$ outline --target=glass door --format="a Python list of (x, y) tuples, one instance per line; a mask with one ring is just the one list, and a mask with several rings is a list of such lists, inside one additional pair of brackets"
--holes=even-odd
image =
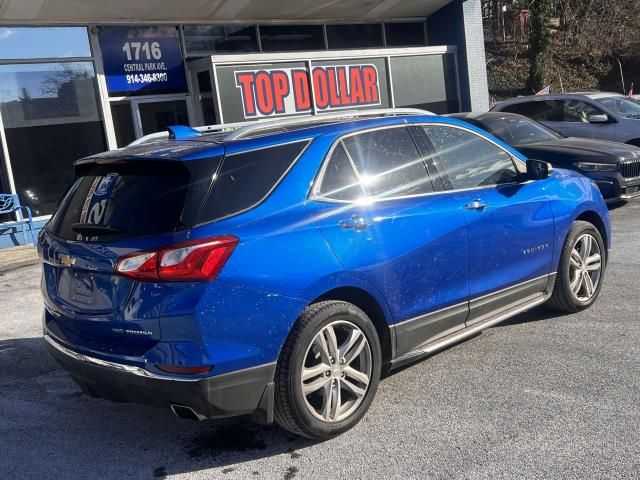
[(134, 116), (134, 123), (136, 138), (152, 133), (164, 131), (170, 126), (175, 125), (183, 125), (187, 126), (191, 124), (188, 103), (186, 94), (181, 96), (158, 98), (157, 99), (149, 98), (138, 99), (132, 100), (132, 108)]
[(203, 125), (212, 125), (216, 123), (214, 102), (210, 68), (197, 71), (192, 73), (195, 77), (195, 86), (197, 87), (196, 98), (198, 99), (196, 108), (199, 109), (199, 122)]
[(122, 148), (136, 139), (148, 134), (165, 131), (171, 125), (192, 125), (192, 115), (187, 95), (174, 95), (176, 96), (149, 97), (129, 99), (115, 99), (111, 101), (111, 111), (118, 148)]

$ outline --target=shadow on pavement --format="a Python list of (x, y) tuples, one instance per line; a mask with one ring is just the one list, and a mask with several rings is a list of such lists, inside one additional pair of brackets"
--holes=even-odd
[(517, 315), (497, 325), (492, 328), (497, 328), (516, 325), (541, 321), (564, 316), (567, 314), (552, 309), (543, 304), (533, 309)]
[[(169, 410), (138, 405), (116, 403), (87, 397), (47, 353), (41, 338), (0, 340), (0, 411), (0, 432), (4, 452), (3, 469), (8, 468), (8, 478), (43, 478), (75, 476), (82, 471), (81, 478), (162, 478), (169, 475), (220, 467), (225, 474), (231, 472), (244, 462), (282, 454), (290, 457), (290, 472), (298, 471), (293, 462), (302, 455), (295, 450), (312, 445), (312, 441), (298, 437), (274, 425), (261, 427), (247, 417), (199, 422), (175, 418)], [(263, 473), (257, 470), (251, 473), (257, 477)]]
[(625, 201), (619, 201), (615, 202), (607, 204), (607, 209), (608, 207), (609, 211), (612, 211), (625, 206), (629, 202)]
[[(163, 478), (172, 474), (196, 472), (217, 467), (216, 473), (228, 474), (238, 470), (243, 463), (281, 455), (279, 463), (284, 465), (278, 476), (292, 479), (297, 471), (296, 460), (305, 455), (300, 450), (315, 443), (291, 434), (275, 425), (259, 426), (248, 417), (198, 422), (176, 418), (169, 410), (90, 398), (82, 394), (79, 388), (46, 352), (42, 338), (0, 340), (0, 426), (6, 478), (66, 478), (79, 476), (83, 478)], [(505, 321), (500, 326), (515, 325), (557, 317), (558, 313), (543, 306)], [(257, 462), (249, 473), (254, 478), (274, 476), (274, 471), (260, 472), (262, 462)], [(428, 358), (424, 357), (392, 373), (397, 373)], [(247, 470), (234, 473), (248, 475)]]

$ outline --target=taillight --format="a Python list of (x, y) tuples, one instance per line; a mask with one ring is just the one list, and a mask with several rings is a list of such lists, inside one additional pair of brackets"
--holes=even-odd
[(238, 242), (236, 237), (229, 235), (225, 235), (217, 237), (190, 241), (155, 250), (141, 252), (125, 256), (118, 260), (115, 269), (117, 274), (141, 280), (164, 281), (192, 281), (213, 280), (218, 274), (231, 254)]

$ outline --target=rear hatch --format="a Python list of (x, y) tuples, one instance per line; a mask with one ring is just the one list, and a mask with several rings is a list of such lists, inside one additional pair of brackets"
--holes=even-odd
[(133, 252), (178, 243), (187, 239), (190, 228), (194, 225), (221, 160), (221, 155), (186, 161), (138, 157), (116, 158), (110, 153), (108, 158), (91, 160), (76, 166), (76, 180), (65, 196), (40, 238), (39, 247), (44, 262), (43, 291), (45, 301), (47, 327), (54, 335), (76, 347), (112, 354), (139, 356), (161, 339), (160, 318), (165, 310), (165, 305), (178, 290), (176, 285), (144, 282), (113, 273), (118, 259)]

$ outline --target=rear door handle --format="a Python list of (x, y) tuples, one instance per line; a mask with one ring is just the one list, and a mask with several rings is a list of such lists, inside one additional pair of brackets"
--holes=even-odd
[(479, 199), (474, 199), (470, 204), (466, 204), (465, 207), (467, 210), (471, 210), (482, 211), (487, 208), (489, 204)]
[(342, 220), (339, 222), (339, 226), (344, 229), (353, 229), (357, 231), (361, 231), (366, 229), (370, 225), (366, 221), (364, 217), (356, 215), (354, 215), (348, 220)]

